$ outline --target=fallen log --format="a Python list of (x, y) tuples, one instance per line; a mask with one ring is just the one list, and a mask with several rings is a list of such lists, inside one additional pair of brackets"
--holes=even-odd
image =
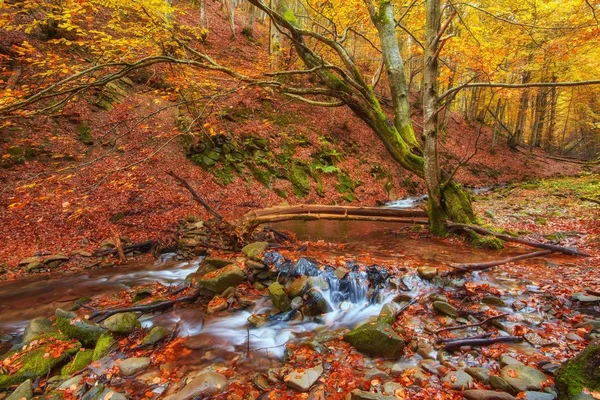
[(555, 251), (549, 250), (543, 250), (520, 255), (511, 257), (503, 259), (486, 262), (475, 263), (455, 264), (449, 264), (450, 267), (464, 272), (481, 271), (489, 269), (493, 267), (521, 260), (526, 259), (548, 255)]
[(91, 320), (98, 318), (96, 322), (100, 322), (113, 315), (126, 312), (141, 312), (142, 314), (147, 313), (165, 310), (170, 308), (179, 303), (188, 302), (192, 302), (199, 298), (200, 294), (200, 290), (194, 290), (191, 294), (175, 299), (169, 300), (154, 304), (144, 305), (129, 307), (105, 310), (95, 310), (90, 314), (88, 319)]
[(442, 332), (455, 330), (464, 329), (475, 327), (480, 327), (493, 320), (498, 319), (504, 317), (505, 317), (509, 314), (502, 314), (494, 316), (493, 316), (486, 319), (481, 322), (477, 323), (461, 325), (452, 326), (439, 329), (434, 334), (438, 334)]
[(497, 336), (499, 337), (487, 338), (470, 338), (458, 339), (451, 341), (445, 342), (445, 349), (449, 351), (465, 346), (485, 346), (497, 343), (511, 343), (524, 341), (522, 336)]
[(536, 241), (508, 235), (491, 231), (476, 225), (447, 222), (448, 229), (453, 230), (470, 230), (482, 235), (489, 235), (497, 237), (505, 241), (519, 243), (532, 247), (541, 248), (547, 250), (551, 250), (554, 252), (558, 252), (570, 255), (573, 255), (589, 257), (590, 255), (575, 248), (569, 248), (551, 244), (538, 242)]
[(293, 220), (336, 220), (390, 222), (427, 225), (428, 221), (426, 212), (419, 209), (398, 209), (379, 207), (363, 207), (341, 206), (319, 205), (298, 205), (300, 206), (276, 207), (250, 211), (241, 218), (236, 225), (236, 231), (239, 237), (244, 238), (248, 237), (261, 224)]

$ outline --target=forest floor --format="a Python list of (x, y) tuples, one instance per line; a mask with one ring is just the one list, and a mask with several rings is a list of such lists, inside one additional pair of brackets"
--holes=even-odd
[[(144, 313), (129, 328), (112, 334), (117, 343), (99, 357), (64, 370), (62, 378), (42, 378), (34, 382), (35, 392), (57, 393), (67, 398), (80, 398), (85, 392), (120, 398), (121, 394), (137, 399), (207, 397), (219, 399), (341, 399), (353, 391), (353, 399), (369, 399), (376, 392), (384, 394), (386, 399), (461, 399), (467, 390), (501, 389), (506, 397), (552, 398), (556, 389), (552, 375), (560, 365), (600, 335), (600, 287), (600, 232), (597, 222), (600, 217), (600, 206), (581, 198), (597, 198), (600, 188), (600, 176), (590, 174), (579, 177), (558, 178), (511, 185), (478, 195), (474, 206), (486, 222), (536, 240), (574, 247), (589, 253), (590, 257), (554, 255), (499, 266), (483, 272), (461, 274), (450, 266), (457, 262), (487, 261), (523, 253), (528, 250), (513, 243), (498, 251), (471, 248), (459, 237), (436, 239), (417, 229), (392, 227), (380, 228), (373, 223), (348, 229), (330, 222), (309, 232), (307, 236), (339, 237), (339, 241), (306, 240), (307, 233), (299, 229), (296, 242), (283, 247), (276, 245), (264, 253), (230, 253), (212, 250), (209, 256), (232, 260), (250, 279), (218, 296), (203, 291), (198, 301), (186, 302), (158, 314)], [(273, 308), (278, 299), (267, 286), (279, 280), (291, 298), (294, 284), (322, 285), (326, 265), (332, 266), (341, 283), (350, 276), (366, 280), (366, 275), (352, 275), (372, 265), (390, 274), (375, 304), (361, 308), (346, 300), (338, 304), (332, 300), (333, 285), (322, 289), (335, 309), (329, 313), (309, 317), (311, 291), (305, 286), (293, 301), (303, 303), (301, 314), (279, 312)], [(73, 308), (81, 319), (94, 318), (104, 310), (133, 306), (144, 307), (193, 294), (195, 289), (173, 280), (169, 283), (151, 282), (77, 301)], [(407, 345), (400, 357), (368, 357), (355, 349), (346, 335), (355, 325), (376, 318), (384, 302), (401, 307), (384, 334)], [(21, 355), (41, 347), (60, 363), (60, 355), (69, 347), (64, 338), (55, 343), (45, 339), (35, 340), (4, 361), (4, 371), (19, 371), (26, 363)], [(311, 278), (287, 276), (275, 260), (277, 253), (290, 260), (313, 260), (320, 270), (315, 277), (304, 264), (304, 271)], [(448, 340), (482, 337), (495, 338), (511, 335), (520, 338), (520, 342), (451, 347)], [(212, 261), (203, 261), (184, 268), (199, 269), (190, 282), (207, 282), (204, 274)], [(151, 326), (161, 339), (150, 345), (141, 345)], [(373, 289), (375, 280), (369, 273), (367, 298), (376, 298)], [(443, 331), (439, 329), (482, 322), (476, 327)], [(21, 337), (7, 330), (4, 341), (19, 342)], [(230, 267), (220, 268), (215, 275), (233, 273)], [(113, 321), (103, 325), (114, 331)], [(80, 326), (77, 318), (69, 326)], [(57, 312), (57, 321), (66, 317)], [(12, 289), (19, 293), (18, 281)]]

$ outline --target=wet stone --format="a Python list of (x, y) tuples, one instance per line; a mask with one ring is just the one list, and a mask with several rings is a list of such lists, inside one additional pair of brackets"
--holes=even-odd
[(424, 279), (425, 280), (432, 280), (437, 274), (437, 268), (429, 266), (421, 266), (417, 268), (417, 272), (420, 278)]
[(103, 324), (106, 329), (114, 333), (124, 334), (128, 334), (132, 332), (137, 328), (141, 327), (141, 324), (137, 318), (136, 314), (132, 312), (127, 312), (123, 313), (119, 313), (111, 316), (106, 319)]
[(307, 392), (316, 382), (323, 372), (323, 365), (318, 365), (312, 368), (306, 369), (294, 370), (284, 378), (284, 380), (290, 388), (297, 390), (301, 392)]
[(458, 370), (456, 371), (452, 371), (445, 375), (442, 380), (444, 383), (449, 385), (452, 389), (457, 390), (463, 390), (469, 388), (473, 382), (473, 378), (463, 370)]
[(57, 329), (48, 318), (42, 317), (37, 317), (30, 321), (25, 329), (23, 337), (23, 343), (28, 343), (40, 336), (49, 333), (58, 331)]
[(455, 307), (450, 304), (446, 302), (440, 301), (434, 301), (433, 306), (436, 312), (440, 314), (445, 315), (452, 317), (458, 317), (458, 312)]
[(523, 335), (526, 341), (528, 342), (535, 347), (541, 347), (555, 345), (556, 343), (549, 340), (545, 339), (538, 334), (534, 332), (528, 332)]
[(369, 355), (390, 358), (401, 357), (404, 347), (404, 341), (392, 328), (389, 324), (378, 322), (373, 322), (364, 324), (344, 335), (344, 340), (350, 343), (353, 347), (359, 351)]
[(257, 242), (249, 244), (242, 248), (242, 253), (243, 253), (249, 258), (255, 258), (262, 253), (268, 248), (268, 243), (266, 242)]
[(169, 332), (167, 328), (160, 326), (154, 326), (146, 336), (142, 340), (140, 346), (150, 346), (155, 344), (159, 342), (167, 336), (168, 336)]
[(568, 334), (567, 332), (566, 339), (568, 340), (576, 342), (583, 342), (586, 340), (573, 332), (569, 332)]
[(490, 379), (490, 370), (486, 368), (478, 367), (469, 367), (465, 369), (465, 372), (472, 376), (476, 381), (483, 383), (488, 384)]
[(308, 278), (306, 275), (302, 275), (291, 282), (286, 286), (286, 290), (290, 297), (294, 297), (302, 295), (306, 289), (308, 284)]
[(293, 268), (291, 269), (290, 274), (294, 276), (299, 276), (304, 275), (314, 277), (320, 275), (321, 272), (317, 264), (314, 260), (302, 257), (298, 259), (298, 260)]
[(383, 371), (380, 370), (376, 368), (372, 368), (365, 373), (365, 380), (370, 381), (375, 379), (379, 379), (381, 381), (387, 381), (391, 379), (389, 375)]
[(527, 400), (555, 400), (557, 396), (553, 394), (549, 393), (532, 391), (526, 391), (524, 394), (524, 399)]
[(501, 307), (505, 307), (507, 304), (499, 297), (490, 295), (486, 295), (482, 300), (482, 302), (489, 305), (493, 305)]
[(501, 367), (503, 367), (509, 365), (524, 365), (523, 363), (508, 355), (502, 355), (499, 360)]
[(282, 312), (289, 311), (291, 308), (290, 300), (281, 284), (277, 282), (273, 282), (268, 288), (270, 298), (276, 308)]
[(269, 322), (269, 319), (267, 315), (253, 314), (248, 317), (248, 321), (251, 325), (255, 327), (259, 327)]
[(20, 400), (25, 399), (30, 400), (33, 396), (33, 388), (32, 383), (30, 379), (28, 379), (17, 387), (13, 393), (8, 396), (5, 400)]
[(234, 287), (242, 283), (246, 278), (245, 272), (240, 269), (237, 265), (232, 264), (209, 273), (197, 279), (200, 286), (213, 292), (214, 293), (220, 294), (230, 287)]
[(463, 398), (466, 400), (515, 400), (516, 398), (509, 393), (493, 391), (494, 390), (468, 390), (463, 392)]
[(122, 360), (117, 364), (119, 368), (121, 375), (126, 376), (131, 376), (141, 371), (149, 366), (151, 361), (149, 357), (135, 357)]
[(359, 390), (360, 389), (356, 389), (346, 395), (346, 400), (397, 400), (395, 396), (391, 396)]
[(544, 382), (548, 379), (545, 374), (538, 370), (521, 364), (522, 365), (508, 365), (502, 368), (501, 373), (501, 377), (519, 392), (529, 390), (541, 390)]
[(515, 395), (519, 392), (518, 391), (514, 389), (511, 385), (502, 378), (498, 376), (494, 375), (493, 374), (490, 378), (489, 382), (490, 386), (494, 389), (502, 390), (503, 391), (512, 394), (510, 395)]

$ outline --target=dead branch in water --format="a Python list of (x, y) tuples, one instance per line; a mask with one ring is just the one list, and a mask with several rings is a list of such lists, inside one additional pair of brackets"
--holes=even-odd
[(475, 263), (457, 264), (450, 264), (449, 266), (457, 270), (467, 272), (487, 270), (493, 267), (521, 260), (526, 259), (552, 254), (554, 252), (551, 250), (543, 250), (520, 255), (511, 257), (503, 259), (486, 262)]
[(449, 351), (459, 348), (463, 346), (485, 346), (497, 343), (508, 343), (519, 342), (523, 341), (523, 336), (500, 336), (499, 337), (487, 338), (470, 338), (458, 339), (451, 341), (447, 341), (445, 344), (445, 349)]
[(494, 236), (508, 242), (513, 242), (523, 244), (529, 246), (566, 254), (589, 257), (590, 255), (575, 248), (569, 248), (551, 244), (538, 242), (536, 241), (508, 235), (491, 231), (476, 225), (464, 224), (449, 222), (447, 224), (448, 229), (453, 230), (471, 230), (482, 235), (489, 235)]
[(490, 317), (478, 323), (461, 325), (447, 327), (439, 329), (434, 334), (438, 334), (442, 332), (469, 328), (482, 326), (491, 321), (497, 319), (507, 316), (509, 314), (500, 314), (502, 315), (498, 315)]
[(177, 175), (172, 171), (168, 171), (167, 174), (172, 177), (176, 180), (184, 187), (188, 190), (194, 199), (200, 204), (211, 214), (219, 220), (223, 220), (223, 217), (216, 211), (200, 196), (198, 194), (191, 186), (187, 181)]
[(111, 316), (119, 313), (128, 312), (141, 312), (142, 314), (165, 310), (170, 308), (179, 303), (188, 302), (192, 302), (199, 298), (200, 294), (200, 290), (194, 290), (191, 294), (175, 299), (169, 300), (154, 304), (144, 305), (129, 307), (105, 310), (95, 310), (90, 315), (88, 319), (91, 320), (98, 318), (97, 322), (101, 322)]

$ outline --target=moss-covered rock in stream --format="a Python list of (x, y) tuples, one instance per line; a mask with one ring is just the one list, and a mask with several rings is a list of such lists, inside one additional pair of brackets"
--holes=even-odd
[(344, 340), (349, 343), (357, 350), (368, 355), (390, 358), (397, 358), (402, 355), (405, 343), (401, 336), (396, 333), (390, 324), (381, 321), (377, 322), (370, 322), (362, 325), (356, 328), (344, 335)]
[(117, 343), (110, 332), (106, 332), (101, 335), (97, 341), (93, 351), (92, 358), (93, 361), (96, 361), (109, 354), (114, 345)]
[(555, 372), (555, 381), (558, 391), (558, 400), (565, 400), (584, 399), (582, 393), (585, 387), (590, 391), (600, 392), (600, 340), (596, 340), (590, 344), (587, 348), (571, 359), (563, 364), (559, 370)]
[(93, 350), (89, 349), (80, 349), (75, 355), (72, 361), (66, 365), (61, 369), (61, 375), (71, 375), (82, 370), (88, 366), (93, 360)]
[(279, 311), (284, 312), (291, 310), (291, 304), (289, 298), (286, 293), (283, 286), (278, 282), (273, 282), (268, 288), (270, 298), (274, 305)]
[[(12, 373), (8, 374), (0, 374), (0, 391), (12, 385), (23, 382), (29, 379), (36, 379), (45, 375), (51, 371), (54, 367), (59, 365), (65, 361), (69, 355), (75, 354), (81, 347), (81, 343), (70, 339), (61, 333), (56, 332), (36, 338), (38, 342), (22, 349), (12, 351), (3, 356), (3, 360), (12, 360), (8, 365), (21, 365), (18, 369)], [(56, 350), (64, 345), (64, 350), (56, 355)]]
[(43, 335), (55, 332), (58, 330), (48, 318), (42, 317), (37, 317), (30, 321), (25, 329), (23, 336), (22, 342), (27, 344), (39, 337)]
[(85, 346), (89, 348), (94, 346), (99, 338), (105, 331), (105, 329), (93, 323), (80, 319), (75, 313), (63, 310), (59, 308), (55, 311), (56, 324), (62, 333), (63, 333), (69, 337), (79, 340)]
[(155, 344), (159, 342), (169, 335), (169, 331), (167, 328), (160, 326), (154, 326), (146, 336), (145, 335), (140, 344), (142, 346), (150, 346)]
[(109, 317), (104, 321), (103, 326), (110, 331), (114, 333), (124, 334), (128, 334), (132, 332), (137, 328), (141, 327), (141, 324), (137, 317), (136, 313), (129, 312), (115, 314)]
[(220, 294), (230, 287), (234, 287), (245, 281), (246, 275), (244, 271), (240, 269), (238, 265), (232, 264), (204, 275), (195, 279), (198, 285), (213, 292), (213, 293)]

